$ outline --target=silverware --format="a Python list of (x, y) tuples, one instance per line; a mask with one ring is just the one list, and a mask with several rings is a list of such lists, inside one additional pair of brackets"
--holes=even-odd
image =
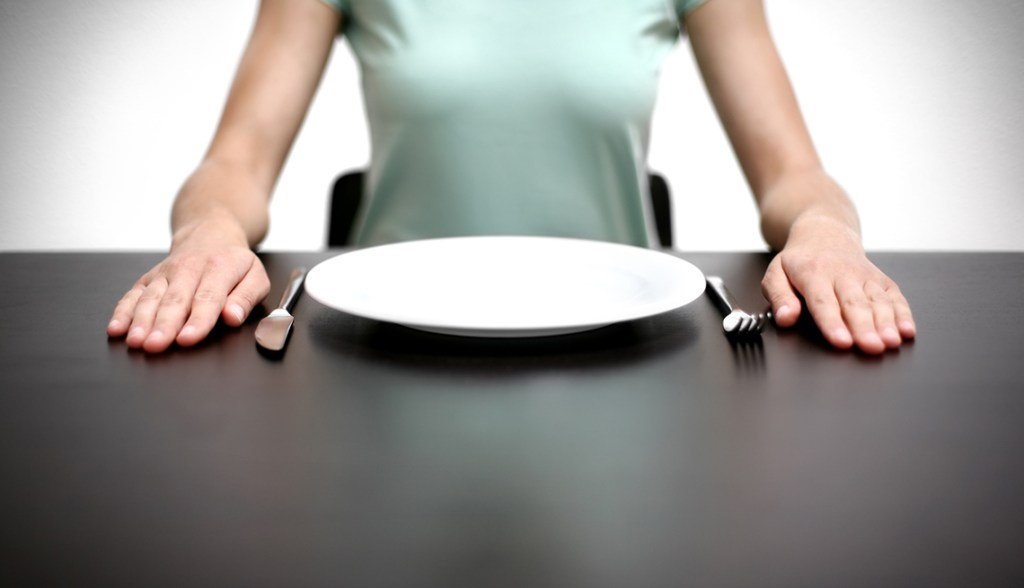
[(772, 315), (770, 311), (754, 314), (748, 313), (739, 308), (735, 299), (725, 285), (723, 280), (717, 276), (707, 276), (706, 279), (711, 293), (717, 304), (726, 315), (723, 319), (722, 324), (726, 334), (749, 335), (760, 333), (772, 319)]
[(259, 322), (255, 335), (257, 345), (268, 351), (281, 351), (286, 344), (294, 319), (290, 312), (301, 289), (306, 272), (306, 268), (300, 267), (292, 271), (289, 282), (281, 298), (278, 308), (273, 311)]

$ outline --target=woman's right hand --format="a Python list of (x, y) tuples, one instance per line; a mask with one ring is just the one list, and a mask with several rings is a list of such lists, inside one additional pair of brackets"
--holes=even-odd
[(259, 4), (257, 19), (230, 92), (222, 119), (204, 161), (178, 194), (172, 217), (174, 240), (168, 257), (140, 278), (117, 305), (106, 331), (112, 337), (126, 337), (127, 346), (155, 353), (164, 351), (174, 343), (188, 347), (206, 338), (220, 316), (227, 325), (240, 326), (252, 310), (269, 293), (269, 280), (262, 264), (249, 247), (262, 239), (267, 229), (267, 203), (274, 184), (319, 83), (341, 24), (341, 13), (322, 1), (263, 0)]
[(238, 227), (222, 221), (205, 220), (177, 231), (169, 256), (140, 278), (117, 304), (107, 328), (110, 337), (126, 337), (127, 346), (155, 353), (166, 350), (175, 342), (186, 347), (198, 343), (208, 335), (220, 316), (226, 324), (235, 327), (240, 326), (255, 306), (269, 294), (270, 283), (262, 263), (249, 246), (244, 234)]

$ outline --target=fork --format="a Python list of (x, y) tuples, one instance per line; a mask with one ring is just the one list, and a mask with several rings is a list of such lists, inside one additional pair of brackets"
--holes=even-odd
[(727, 313), (722, 322), (723, 328), (727, 334), (746, 335), (759, 334), (772, 319), (772, 313), (768, 311), (752, 314), (740, 309), (735, 299), (725, 285), (723, 280), (717, 276), (707, 276), (707, 281), (714, 299), (723, 312)]

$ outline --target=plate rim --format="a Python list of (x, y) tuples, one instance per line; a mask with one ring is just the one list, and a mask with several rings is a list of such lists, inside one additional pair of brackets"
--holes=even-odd
[[(543, 331), (577, 332), (658, 315), (684, 306), (698, 299), (706, 288), (705, 274), (695, 265), (671, 252), (615, 242), (569, 237), (521, 235), (471, 235), (409, 240), (358, 248), (342, 252), (318, 263), (307, 273), (306, 290), (310, 297), (327, 307), (356, 316), (378, 321), (398, 324), (421, 330), (470, 336), (515, 337), (517, 332), (541, 333), (535, 336), (543, 336)], [(513, 242), (526, 241), (536, 244), (547, 242), (571, 243), (576, 246), (612, 249), (633, 255), (663, 260), (662, 263), (675, 264), (694, 278), (694, 288), (681, 295), (676, 292), (659, 300), (631, 307), (627, 311), (591, 320), (564, 321), (554, 325), (549, 321), (527, 324), (517, 321), (512, 324), (495, 322), (490, 324), (457, 324), (452, 321), (428, 321), (395, 313), (384, 313), (373, 310), (368, 311), (358, 305), (340, 304), (317, 295), (321, 275), (342, 258), (365, 254), (376, 255), (379, 250), (415, 247), (436, 243), (468, 242), (467, 241)], [(684, 278), (673, 285), (675, 289), (689, 280)]]

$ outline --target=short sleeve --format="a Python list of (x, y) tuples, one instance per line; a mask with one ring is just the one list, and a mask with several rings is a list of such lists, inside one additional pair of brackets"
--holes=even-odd
[(674, 0), (677, 14), (680, 18), (684, 17), (698, 7), (709, 0)]
[[(323, 2), (339, 11), (340, 13), (345, 14), (349, 14), (349, 0), (322, 0)], [(689, 0), (683, 0), (684, 2)]]

